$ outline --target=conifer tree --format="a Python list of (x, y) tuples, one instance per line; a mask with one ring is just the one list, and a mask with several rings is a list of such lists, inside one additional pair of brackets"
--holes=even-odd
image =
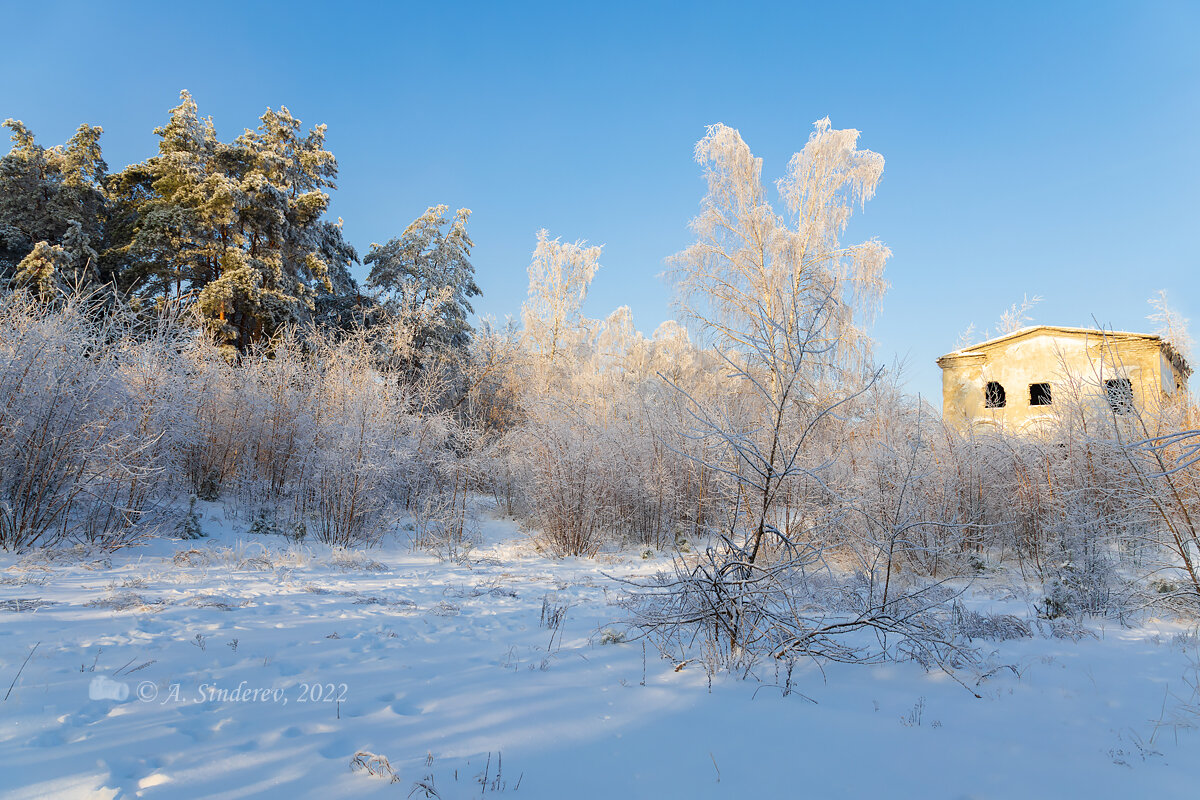
[(60, 284), (60, 275), (68, 260), (65, 250), (60, 245), (50, 245), (46, 240), (37, 243), (29, 254), (19, 262), (13, 280), (18, 287), (25, 288), (44, 298), (49, 297)]
[(232, 244), (236, 187), (218, 165), (221, 148), (211, 119), (199, 119), (196, 104), (186, 91), (179, 106), (171, 110), (167, 124), (153, 131), (160, 139), (157, 156), (125, 169), (111, 181), (110, 192), (114, 196), (115, 214), (128, 229), (121, 250), (127, 264), (123, 282), (127, 288), (148, 297), (190, 295), (219, 276), (223, 244)]
[[(467, 315), (474, 312), (469, 300), (482, 292), (474, 280), (474, 267), (469, 259), (473, 243), (466, 230), (470, 209), (459, 209), (452, 220), (447, 218), (448, 205), (435, 205), (430, 207), (398, 236), (381, 245), (373, 243), (364, 263), (373, 265), (367, 281), (368, 287), (381, 291), (390, 310), (423, 319), (418, 329), (413, 332), (412, 350), (417, 362), (409, 367), (420, 369), (420, 360), (431, 355), (463, 350), (467, 345), (473, 331)], [(427, 314), (412, 315), (414, 309), (428, 310)]]
[(196, 508), (198, 498), (193, 494), (189, 499), (189, 506), (187, 512), (177, 526), (176, 531), (181, 539), (190, 540), (204, 538), (206, 535), (202, 529), (200, 516)]
[(355, 286), (347, 268), (358, 256), (342, 236), (341, 224), (324, 219), (337, 171), (336, 158), (324, 148), (325, 126), (319, 124), (306, 133), (286, 107), (265, 111), (256, 130), (246, 132), (230, 143), (219, 142), (211, 118), (200, 119), (195, 101), (183, 91), (180, 105), (171, 111), (168, 123), (155, 131), (160, 138), (158, 155), (123, 172), (113, 184), (117, 210), (130, 231), (123, 249), (129, 262), (129, 287), (146, 296), (172, 295), (196, 300), (222, 346), (241, 352), (286, 324), (310, 320), (317, 296), (353, 292)]
[(0, 278), (14, 278), (19, 269), (25, 276), (22, 281), (26, 283), (36, 274), (35, 284), (47, 289), (54, 283), (87, 283), (96, 278), (97, 254), (93, 246), (102, 241), (107, 199), (103, 187), (107, 169), (99, 144), (102, 128), (82, 125), (65, 145), (46, 148), (37, 144), (31, 130), (19, 121), (8, 119), (2, 125), (11, 131), (12, 149), (0, 161)]

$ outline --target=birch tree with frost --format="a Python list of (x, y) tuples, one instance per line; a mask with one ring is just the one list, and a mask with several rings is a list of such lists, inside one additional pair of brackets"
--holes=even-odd
[(600, 267), (599, 260), (603, 246), (587, 246), (583, 240), (565, 244), (558, 238), (550, 239), (547, 231), (543, 229), (537, 233), (538, 242), (529, 267), (529, 296), (522, 309), (526, 340), (531, 351), (550, 361), (554, 360), (568, 342), (580, 319), (582, 305), (593, 277)]
[(775, 352), (798, 333), (804, 317), (818, 305), (828, 305), (825, 335), (838, 346), (829, 354), (863, 364), (869, 359), (869, 339), (864, 331), (887, 288), (882, 272), (891, 250), (875, 239), (847, 246), (840, 241), (856, 205), (861, 207), (875, 194), (885, 163), (879, 153), (857, 149), (858, 130), (832, 130), (828, 118), (818, 121), (805, 147), (791, 158), (785, 175), (776, 182), (780, 204), (772, 203), (762, 180), (762, 160), (754, 156), (737, 131), (721, 124), (711, 126), (695, 148), (695, 160), (704, 166), (708, 190), (699, 215), (690, 222), (697, 241), (672, 259), (670, 273), (677, 282), (681, 309), (710, 335), (718, 348), (746, 351), (751, 337), (765, 337), (768, 347)]
[(754, 156), (737, 131), (721, 124), (711, 126), (695, 148), (695, 159), (704, 166), (708, 190), (699, 215), (691, 223), (697, 241), (671, 260), (683, 311), (709, 336), (727, 363), (729, 373), (762, 409), (754, 433), (732, 430), (709, 410), (695, 408), (700, 428), (726, 442), (747, 470), (738, 474), (754, 504), (755, 519), (748, 558), (754, 562), (770, 529), (771, 506), (788, 481), (803, 472), (798, 462), (805, 435), (835, 404), (820, 408), (822, 379), (833, 378), (848, 386), (859, 385), (870, 357), (870, 341), (863, 326), (875, 311), (886, 288), (882, 270), (891, 251), (876, 239), (845, 246), (840, 240), (856, 205), (861, 206), (873, 195), (883, 172), (883, 157), (857, 148), (858, 130), (833, 130), (827, 118), (817, 121), (805, 147), (791, 158), (786, 175), (776, 183), (784, 211), (777, 210), (762, 183), (762, 161)]
[[(818, 530), (856, 510), (853, 498), (841, 497), (827, 479), (837, 455), (809, 445), (810, 439), (838, 441), (837, 419), (879, 376), (870, 366), (870, 340), (865, 329), (886, 287), (882, 272), (890, 251), (875, 238), (847, 246), (840, 241), (854, 209), (873, 195), (882, 174), (883, 157), (857, 147), (858, 131), (833, 129), (823, 118), (777, 184), (782, 210), (770, 201), (761, 179), (762, 159), (755, 158), (736, 130), (714, 124), (696, 147), (696, 160), (704, 166), (709, 190), (692, 225), (697, 241), (671, 260), (683, 310), (710, 340), (724, 362), (726, 394), (714, 404), (686, 392), (693, 436), (711, 445), (704, 466), (727, 476), (736, 486), (735, 511), (714, 543), (692, 560), (677, 555), (673, 572), (634, 589), (630, 600), (637, 624), (664, 648), (687, 649), (699, 639), (707, 664), (748, 669), (761, 654), (781, 659), (805, 656), (850, 661), (877, 660), (904, 652), (927, 664), (947, 667), (958, 651), (935, 612), (936, 604), (923, 586), (891, 593), (871, 580), (842, 579), (825, 564), (827, 541)], [(872, 536), (868, 531), (856, 544), (871, 551), (860, 555), (886, 581), (897, 555), (896, 536)], [(827, 510), (806, 519), (804, 493), (818, 497)], [(924, 525), (916, 508), (902, 522), (906, 530)], [(916, 470), (899, 470), (910, 481)], [(870, 630), (875, 637), (852, 636)]]

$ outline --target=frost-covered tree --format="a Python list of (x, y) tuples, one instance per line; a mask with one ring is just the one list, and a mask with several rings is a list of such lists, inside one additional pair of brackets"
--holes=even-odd
[(470, 209), (458, 209), (452, 221), (447, 217), (448, 205), (435, 205), (430, 207), (398, 236), (381, 245), (373, 243), (363, 263), (372, 265), (366, 286), (384, 292), (385, 306), (392, 310), (434, 309), (428, 320), (412, 331), (412, 349), (416, 358), (414, 365), (419, 368), (422, 354), (462, 350), (469, 342), (473, 330), (467, 318), (474, 311), (469, 300), (482, 294), (474, 278), (474, 267), (469, 259), (473, 243), (467, 231)]
[(644, 339), (636, 329), (633, 322), (632, 312), (629, 306), (621, 306), (611, 313), (600, 326), (597, 333), (597, 349), (598, 367), (600, 372), (632, 373), (637, 372), (635, 364), (644, 351)]
[(341, 293), (353, 288), (347, 265), (358, 258), (352, 247), (343, 240), (341, 223), (323, 219), (331, 198), (325, 190), (334, 188), (337, 168), (333, 154), (324, 149), (325, 125), (318, 125), (302, 136), (300, 122), (285, 107), (265, 112), (257, 130), (244, 132), (225, 153), (234, 158), (232, 176), (238, 178), (238, 198), (243, 200), (236, 209), (234, 233), (237, 246), (222, 248), (219, 276), (201, 290), (199, 304), (224, 343), (243, 349), (289, 322), (306, 320), (313, 310), (315, 295)]
[(875, 308), (886, 286), (881, 273), (891, 251), (875, 239), (849, 246), (839, 241), (854, 209), (872, 196), (883, 172), (883, 156), (857, 149), (858, 131), (831, 129), (828, 118), (818, 121), (805, 147), (791, 158), (786, 175), (776, 183), (785, 209), (777, 211), (761, 182), (761, 159), (755, 158), (736, 130), (723, 125), (711, 126), (695, 148), (696, 161), (704, 165), (708, 190), (699, 215), (691, 222), (697, 241), (671, 260), (683, 309), (712, 340), (744, 397), (739, 404), (754, 417), (743, 421), (731, 419), (727, 411), (694, 403), (695, 418), (704, 434), (724, 443), (737, 465), (733, 471), (752, 501), (746, 556), (753, 563), (772, 534), (790, 542), (793, 535), (777, 518), (775, 504), (788, 496), (788, 484), (802, 479), (819, 483), (802, 455), (807, 437), (840, 401), (829, 400), (829, 392), (845, 398), (863, 384), (871, 345), (862, 324)]
[(102, 157), (100, 144), (101, 128), (83, 124), (65, 145), (47, 148), (37, 144), (32, 132), (20, 122), (9, 119), (2, 125), (11, 131), (12, 149), (0, 162), (0, 278), (12, 278), (20, 262), (31, 256), (43, 269), (48, 263), (48, 248), (59, 247), (64, 253), (55, 261), (56, 279), (70, 284), (95, 278), (96, 249), (103, 237), (106, 209), (106, 196), (103, 188), (107, 167)]
[(1146, 318), (1155, 325), (1154, 332), (1173, 347), (1184, 359), (1190, 359), (1194, 343), (1189, 332), (1189, 320), (1170, 306), (1166, 290), (1159, 290), (1148, 301), (1154, 311)]
[(217, 162), (222, 148), (211, 119), (200, 119), (195, 101), (184, 91), (181, 104), (170, 111), (168, 122), (153, 131), (160, 139), (156, 156), (142, 163), (132, 165), (113, 177), (110, 185), (123, 238), (118, 248), (127, 265), (122, 275), (125, 286), (145, 296), (190, 296), (220, 275), (221, 258), (225, 243), (232, 243), (237, 186)]
[(818, 306), (829, 321), (822, 329), (833, 346), (828, 355), (844, 364), (863, 365), (869, 360), (869, 339), (863, 331), (886, 289), (882, 271), (891, 251), (875, 239), (847, 246), (840, 241), (854, 209), (873, 197), (885, 164), (879, 153), (857, 149), (858, 130), (833, 130), (827, 118), (817, 122), (805, 147), (791, 158), (785, 175), (776, 182), (780, 204), (771, 201), (761, 177), (762, 161), (754, 156), (737, 131), (721, 124), (711, 126), (695, 148), (695, 159), (704, 166), (708, 189), (700, 214), (691, 222), (697, 241), (671, 259), (671, 272), (678, 285), (680, 306), (724, 350), (757, 350), (761, 342), (774, 354), (793, 338)]
[(97, 275), (95, 265), (97, 255), (78, 221), (71, 220), (62, 244), (52, 245), (45, 241), (38, 242), (31, 251), (17, 266), (13, 281), (17, 286), (27, 288), (44, 298), (48, 298), (57, 290), (83, 289), (95, 281)]
[[(906, 651), (928, 664), (946, 664), (956, 648), (931, 611), (936, 604), (920, 586), (893, 587), (890, 578), (911, 532), (937, 529), (943, 505), (889, 501), (910, 497), (923, 455), (910, 430), (901, 430), (875, 458), (880, 482), (897, 484), (873, 505), (841, 492), (845, 471), (836, 469), (853, 443), (854, 399), (875, 386), (879, 373), (868, 369), (871, 345), (862, 324), (883, 291), (882, 269), (890, 251), (876, 240), (848, 247), (839, 242), (853, 208), (873, 194), (884, 165), (880, 155), (856, 149), (857, 131), (832, 131), (823, 119), (778, 185), (788, 213), (775, 210), (760, 182), (761, 165), (732, 128), (712, 126), (696, 148), (697, 160), (706, 165), (709, 192), (693, 225), (698, 241), (673, 260), (683, 307), (711, 339), (722, 362), (720, 393), (708, 396), (674, 383), (692, 419), (681, 434), (708, 445), (689, 459), (728, 480), (734, 499), (713, 542), (695, 558), (676, 558), (673, 575), (660, 575), (632, 595), (636, 624), (667, 648), (689, 649), (701, 640), (710, 663), (749, 669), (760, 654), (782, 659), (808, 656), (854, 661), (892, 657)], [(827, 554), (835, 547), (855, 553), (866, 572), (848, 583), (828, 572)], [(845, 634), (867, 629), (878, 633), (877, 644), (848, 643)], [(852, 536), (837, 542), (838, 522), (858, 513)]]
[(119, 250), (128, 263), (125, 283), (141, 295), (195, 298), (222, 345), (242, 352), (286, 324), (311, 318), (317, 296), (354, 292), (347, 266), (358, 259), (354, 249), (343, 239), (341, 224), (324, 219), (337, 171), (336, 159), (324, 146), (325, 126), (319, 125), (305, 133), (286, 107), (265, 111), (256, 130), (246, 132), (230, 143), (219, 142), (211, 119), (200, 119), (195, 101), (184, 91), (181, 104), (171, 111), (168, 123), (154, 131), (160, 138), (158, 155), (121, 173), (113, 182), (118, 208), (125, 218), (126, 240)]
[(528, 269), (529, 279), (528, 298), (522, 309), (527, 344), (531, 351), (552, 362), (576, 332), (581, 318), (581, 308), (591, 282), (600, 265), (599, 261), (603, 246), (587, 246), (583, 240), (565, 244), (558, 238), (550, 239), (547, 231), (543, 229), (537, 233), (538, 242)]
[(696, 354), (686, 327), (674, 320), (667, 320), (660, 324), (652, 336), (652, 371), (664, 377), (677, 386), (692, 368), (696, 359)]
[(29, 289), (42, 298), (48, 297), (60, 286), (62, 273), (69, 260), (64, 248), (59, 245), (52, 245), (42, 240), (36, 244), (33, 249), (18, 265), (13, 281), (17, 286)]

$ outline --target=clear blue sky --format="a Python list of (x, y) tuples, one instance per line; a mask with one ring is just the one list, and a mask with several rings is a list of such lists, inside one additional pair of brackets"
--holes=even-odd
[(884, 154), (887, 166), (877, 197), (855, 221), (851, 234), (880, 237), (895, 253), (887, 271), (892, 287), (874, 331), (881, 360), (906, 359), (908, 386), (940, 404), (940, 374), (932, 360), (952, 348), (968, 323), (987, 329), (1022, 294), (1043, 295), (1036, 322), (1087, 325), (1093, 317), (1121, 329), (1146, 329), (1147, 296), (1165, 287), (1183, 312), (1200, 323), (1200, 2), (1131, 2), (667, 4), (557, 3), (121, 3), (4, 2), (6, 72), (0, 84), (0, 116), (25, 120), (44, 144), (61, 143), (81, 121), (104, 126), (104, 153), (113, 170), (154, 154), (153, 130), (186, 87), (226, 139), (253, 125), (265, 107), (287, 105), (306, 125), (325, 121), (341, 173), (333, 207), (359, 251), (397, 234), (429, 204), (470, 207), (482, 313), (518, 315), (536, 229), (607, 245), (585, 312), (595, 317), (627, 303), (647, 334), (670, 314), (670, 290), (659, 278), (665, 257), (684, 247), (704, 187), (691, 148), (714, 121), (738, 127), (773, 181), (819, 117), (862, 131), (861, 145)]

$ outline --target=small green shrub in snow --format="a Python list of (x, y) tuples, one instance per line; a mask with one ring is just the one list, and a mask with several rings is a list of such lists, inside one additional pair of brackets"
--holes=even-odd
[(303, 542), (306, 538), (308, 533), (307, 526), (303, 520), (299, 520), (292, 524), (288, 531), (288, 537), (295, 542)]
[(200, 517), (196, 509), (197, 497), (193, 494), (189, 500), (189, 507), (186, 515), (179, 525), (177, 531), (182, 539), (195, 539), (204, 538), (206, 535), (203, 531), (200, 524)]
[(267, 508), (260, 508), (256, 514), (251, 524), (248, 532), (251, 534), (277, 534), (281, 532), (275, 519), (273, 511)]

